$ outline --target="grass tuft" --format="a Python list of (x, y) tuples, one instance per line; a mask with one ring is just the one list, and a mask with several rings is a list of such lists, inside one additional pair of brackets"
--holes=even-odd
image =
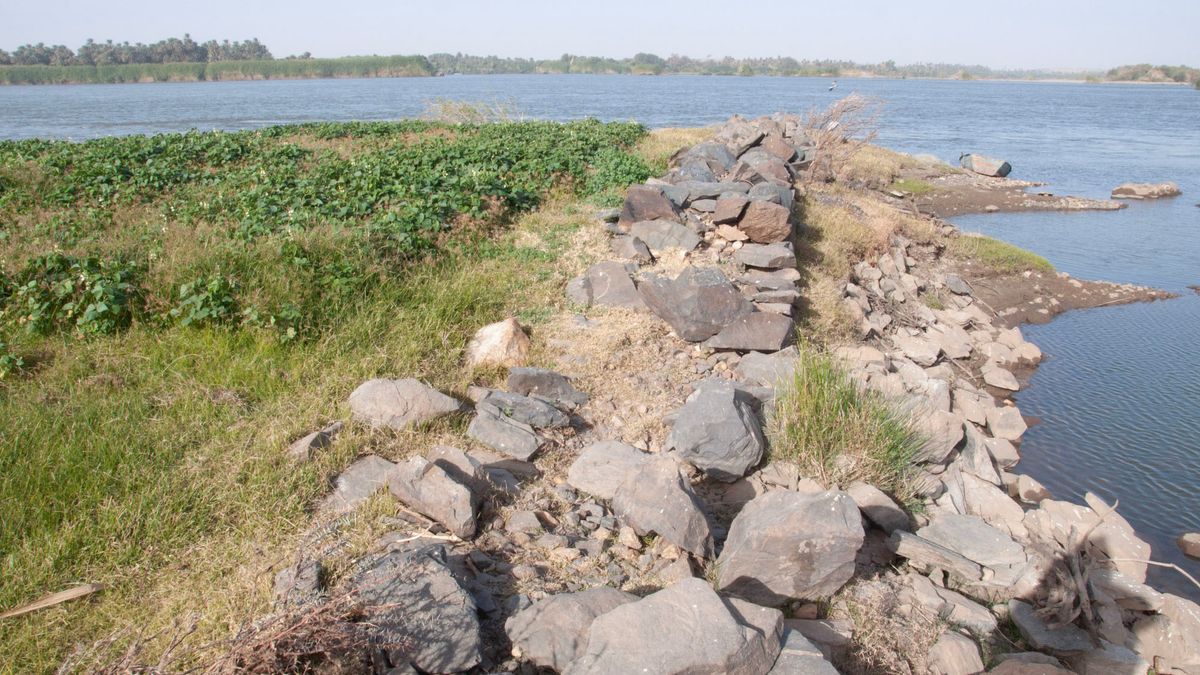
[(915, 196), (922, 196), (934, 190), (933, 185), (923, 180), (903, 178), (895, 180), (892, 184), (891, 189), (909, 193)]
[(794, 379), (780, 391), (770, 426), (772, 436), (771, 449), (773, 458), (795, 461), (804, 475), (815, 477), (827, 485), (846, 485), (859, 479), (880, 488), (904, 504), (911, 496), (909, 479), (912, 458), (922, 442), (910, 422), (893, 411), (882, 397), (863, 388), (851, 378), (832, 356), (809, 345), (802, 345)]
[(981, 235), (963, 235), (949, 240), (948, 251), (953, 257), (975, 260), (999, 273), (1016, 273), (1028, 270), (1049, 273), (1055, 272), (1053, 265), (1043, 257), (1005, 242)]

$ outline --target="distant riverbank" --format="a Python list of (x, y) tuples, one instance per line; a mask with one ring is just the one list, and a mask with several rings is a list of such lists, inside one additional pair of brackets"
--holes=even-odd
[(278, 79), (316, 79), (432, 76), (436, 73), (428, 60), (419, 56), (395, 56), (379, 57), (369, 56), (331, 59), (295, 59), (228, 61), (200, 63), (126, 64), (94, 66), (84, 65), (57, 66), (39, 65), (0, 66), (0, 84), (104, 84), (259, 80)]

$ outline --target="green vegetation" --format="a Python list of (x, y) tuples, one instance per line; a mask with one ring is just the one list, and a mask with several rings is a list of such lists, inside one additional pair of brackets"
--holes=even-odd
[(1200, 88), (1200, 69), (1183, 66), (1174, 66), (1143, 64), (1121, 66), (1110, 70), (1105, 75), (1106, 81), (1125, 82), (1146, 82), (1192, 84)]
[(912, 459), (922, 441), (910, 422), (897, 414), (884, 399), (856, 384), (831, 355), (802, 343), (795, 376), (780, 392), (771, 424), (771, 451), (774, 458), (791, 460), (799, 464), (801, 475), (812, 476), (825, 485), (846, 485), (856, 480), (863, 480), (890, 493), (902, 503), (910, 499), (908, 480)]
[(156, 630), (202, 607), (201, 641), (226, 637), (230, 626), (263, 609), (261, 560), (276, 555), (309, 519), (305, 509), (327, 489), (327, 480), (361, 452), (403, 457), (420, 438), (349, 432), (336, 446), (309, 465), (294, 467), (281, 456), (285, 443), (335, 418), (352, 387), (372, 376), (406, 374), (459, 393), (473, 380), (459, 367), (463, 346), (478, 326), (555, 302), (566, 277), (556, 259), (571, 230), (588, 219), (581, 196), (610, 191), (644, 131), (639, 125), (590, 122), (453, 125), (428, 122), (313, 124), (246, 132), (111, 138), (81, 143), (30, 141), (0, 143), (0, 374), (0, 413), (6, 421), (0, 436), (0, 607), (10, 608), (79, 581), (103, 582), (111, 587), (90, 600), (0, 624), (0, 662), (24, 672), (47, 672), (78, 642), (92, 642), (130, 622)]
[(1054, 273), (1054, 267), (1048, 260), (1036, 254), (1002, 241), (979, 235), (964, 235), (949, 239), (948, 252), (954, 257), (976, 260), (999, 273), (1015, 273), (1030, 270), (1048, 273)]
[(50, 66), (37, 65), (23, 66), (0, 66), (0, 83), (9, 84), (119, 83), (241, 80), (427, 76), (433, 74), (429, 62), (422, 56), (368, 57), (329, 59), (305, 59), (222, 61), (209, 63), (186, 63)]
[(906, 192), (915, 196), (921, 196), (927, 194), (933, 190), (933, 185), (925, 181), (916, 179), (900, 179), (893, 182), (891, 189)]

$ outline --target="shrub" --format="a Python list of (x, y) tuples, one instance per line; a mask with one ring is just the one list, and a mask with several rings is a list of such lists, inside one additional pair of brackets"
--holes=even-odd
[(618, 148), (605, 148), (598, 153), (594, 161), (594, 169), (587, 178), (586, 191), (589, 195), (598, 195), (612, 188), (623, 189), (634, 183), (640, 183), (651, 176), (651, 170), (640, 158)]
[(910, 421), (896, 414), (878, 394), (865, 390), (844, 371), (832, 356), (802, 344), (794, 378), (781, 389), (770, 425), (772, 456), (797, 462), (803, 474), (816, 477), (827, 485), (845, 485), (857, 480), (863, 480), (891, 494), (903, 503), (910, 498), (908, 483), (911, 461), (921, 442)]
[(236, 284), (218, 272), (184, 284), (180, 287), (178, 305), (171, 311), (171, 315), (180, 319), (180, 324), (186, 326), (230, 323), (237, 314), (237, 305), (235, 297)]
[(24, 362), (21, 357), (12, 352), (11, 348), (4, 340), (0, 340), (0, 381), (8, 375), (19, 370), (24, 367)]
[(140, 265), (121, 260), (103, 261), (96, 257), (76, 258), (56, 253), (33, 258), (10, 283), (9, 291), (0, 294), (3, 318), (25, 326), (31, 333), (47, 334), (69, 325), (86, 334), (109, 334), (128, 326), (141, 305), (142, 293), (136, 282), (144, 271)]

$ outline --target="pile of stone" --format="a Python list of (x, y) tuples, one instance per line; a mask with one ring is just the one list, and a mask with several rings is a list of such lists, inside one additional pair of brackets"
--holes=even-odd
[[(473, 342), (469, 363), (509, 367), (505, 391), (471, 388), (466, 403), (413, 379), (367, 381), (348, 400), (355, 424), (401, 431), (449, 414), (471, 417), (460, 448), (440, 444), (395, 463), (378, 456), (361, 457), (339, 476), (317, 513), (345, 515), (386, 489), (402, 506), (391, 531), (330, 588), (323, 554), (308, 546), (275, 580), (279, 607), (312, 606), (346, 594), (360, 602), (376, 672), (536, 672), (536, 668), (568, 673), (836, 673), (855, 648), (856, 612), (821, 618), (822, 608), (846, 609), (857, 592), (874, 584), (895, 600), (888, 616), (899, 631), (935, 630), (919, 657), (929, 672), (950, 675), (984, 672), (984, 646), (1010, 620), (1030, 651), (1004, 655), (991, 673), (1098, 673), (1193, 672), (1200, 649), (1200, 606), (1145, 585), (1149, 546), (1097, 496), (1082, 505), (1054, 500), (1038, 482), (1014, 472), (1026, 423), (1007, 397), (1021, 386), (1016, 374), (1042, 357), (1038, 349), (976, 301), (971, 281), (941, 267), (937, 251), (894, 236), (886, 253), (855, 265), (844, 287), (843, 307), (859, 329), (860, 341), (837, 351), (861, 386), (883, 393), (918, 423), (926, 441), (915, 461), (914, 482), (924, 507), (911, 514), (872, 484), (822, 485), (790, 464), (771, 460), (766, 424), (776, 391), (798, 368), (791, 313), (799, 297), (792, 180), (812, 155), (795, 117), (777, 116), (750, 121), (734, 118), (709, 142), (676, 154), (667, 177), (630, 189), (624, 207), (606, 223), (617, 260), (594, 265), (567, 290), (577, 304), (650, 313), (666, 322), (683, 348), (713, 355), (697, 365), (690, 395), (663, 419), (666, 436), (638, 448), (601, 433), (594, 401), (563, 373), (524, 366), (529, 340), (514, 321), (484, 327)], [(336, 442), (337, 423), (298, 440), (289, 451), (300, 462)], [(1076, 612), (1081, 587), (1087, 593), (1088, 613)], [(931, 293), (942, 299), (936, 311), (921, 300)]]

